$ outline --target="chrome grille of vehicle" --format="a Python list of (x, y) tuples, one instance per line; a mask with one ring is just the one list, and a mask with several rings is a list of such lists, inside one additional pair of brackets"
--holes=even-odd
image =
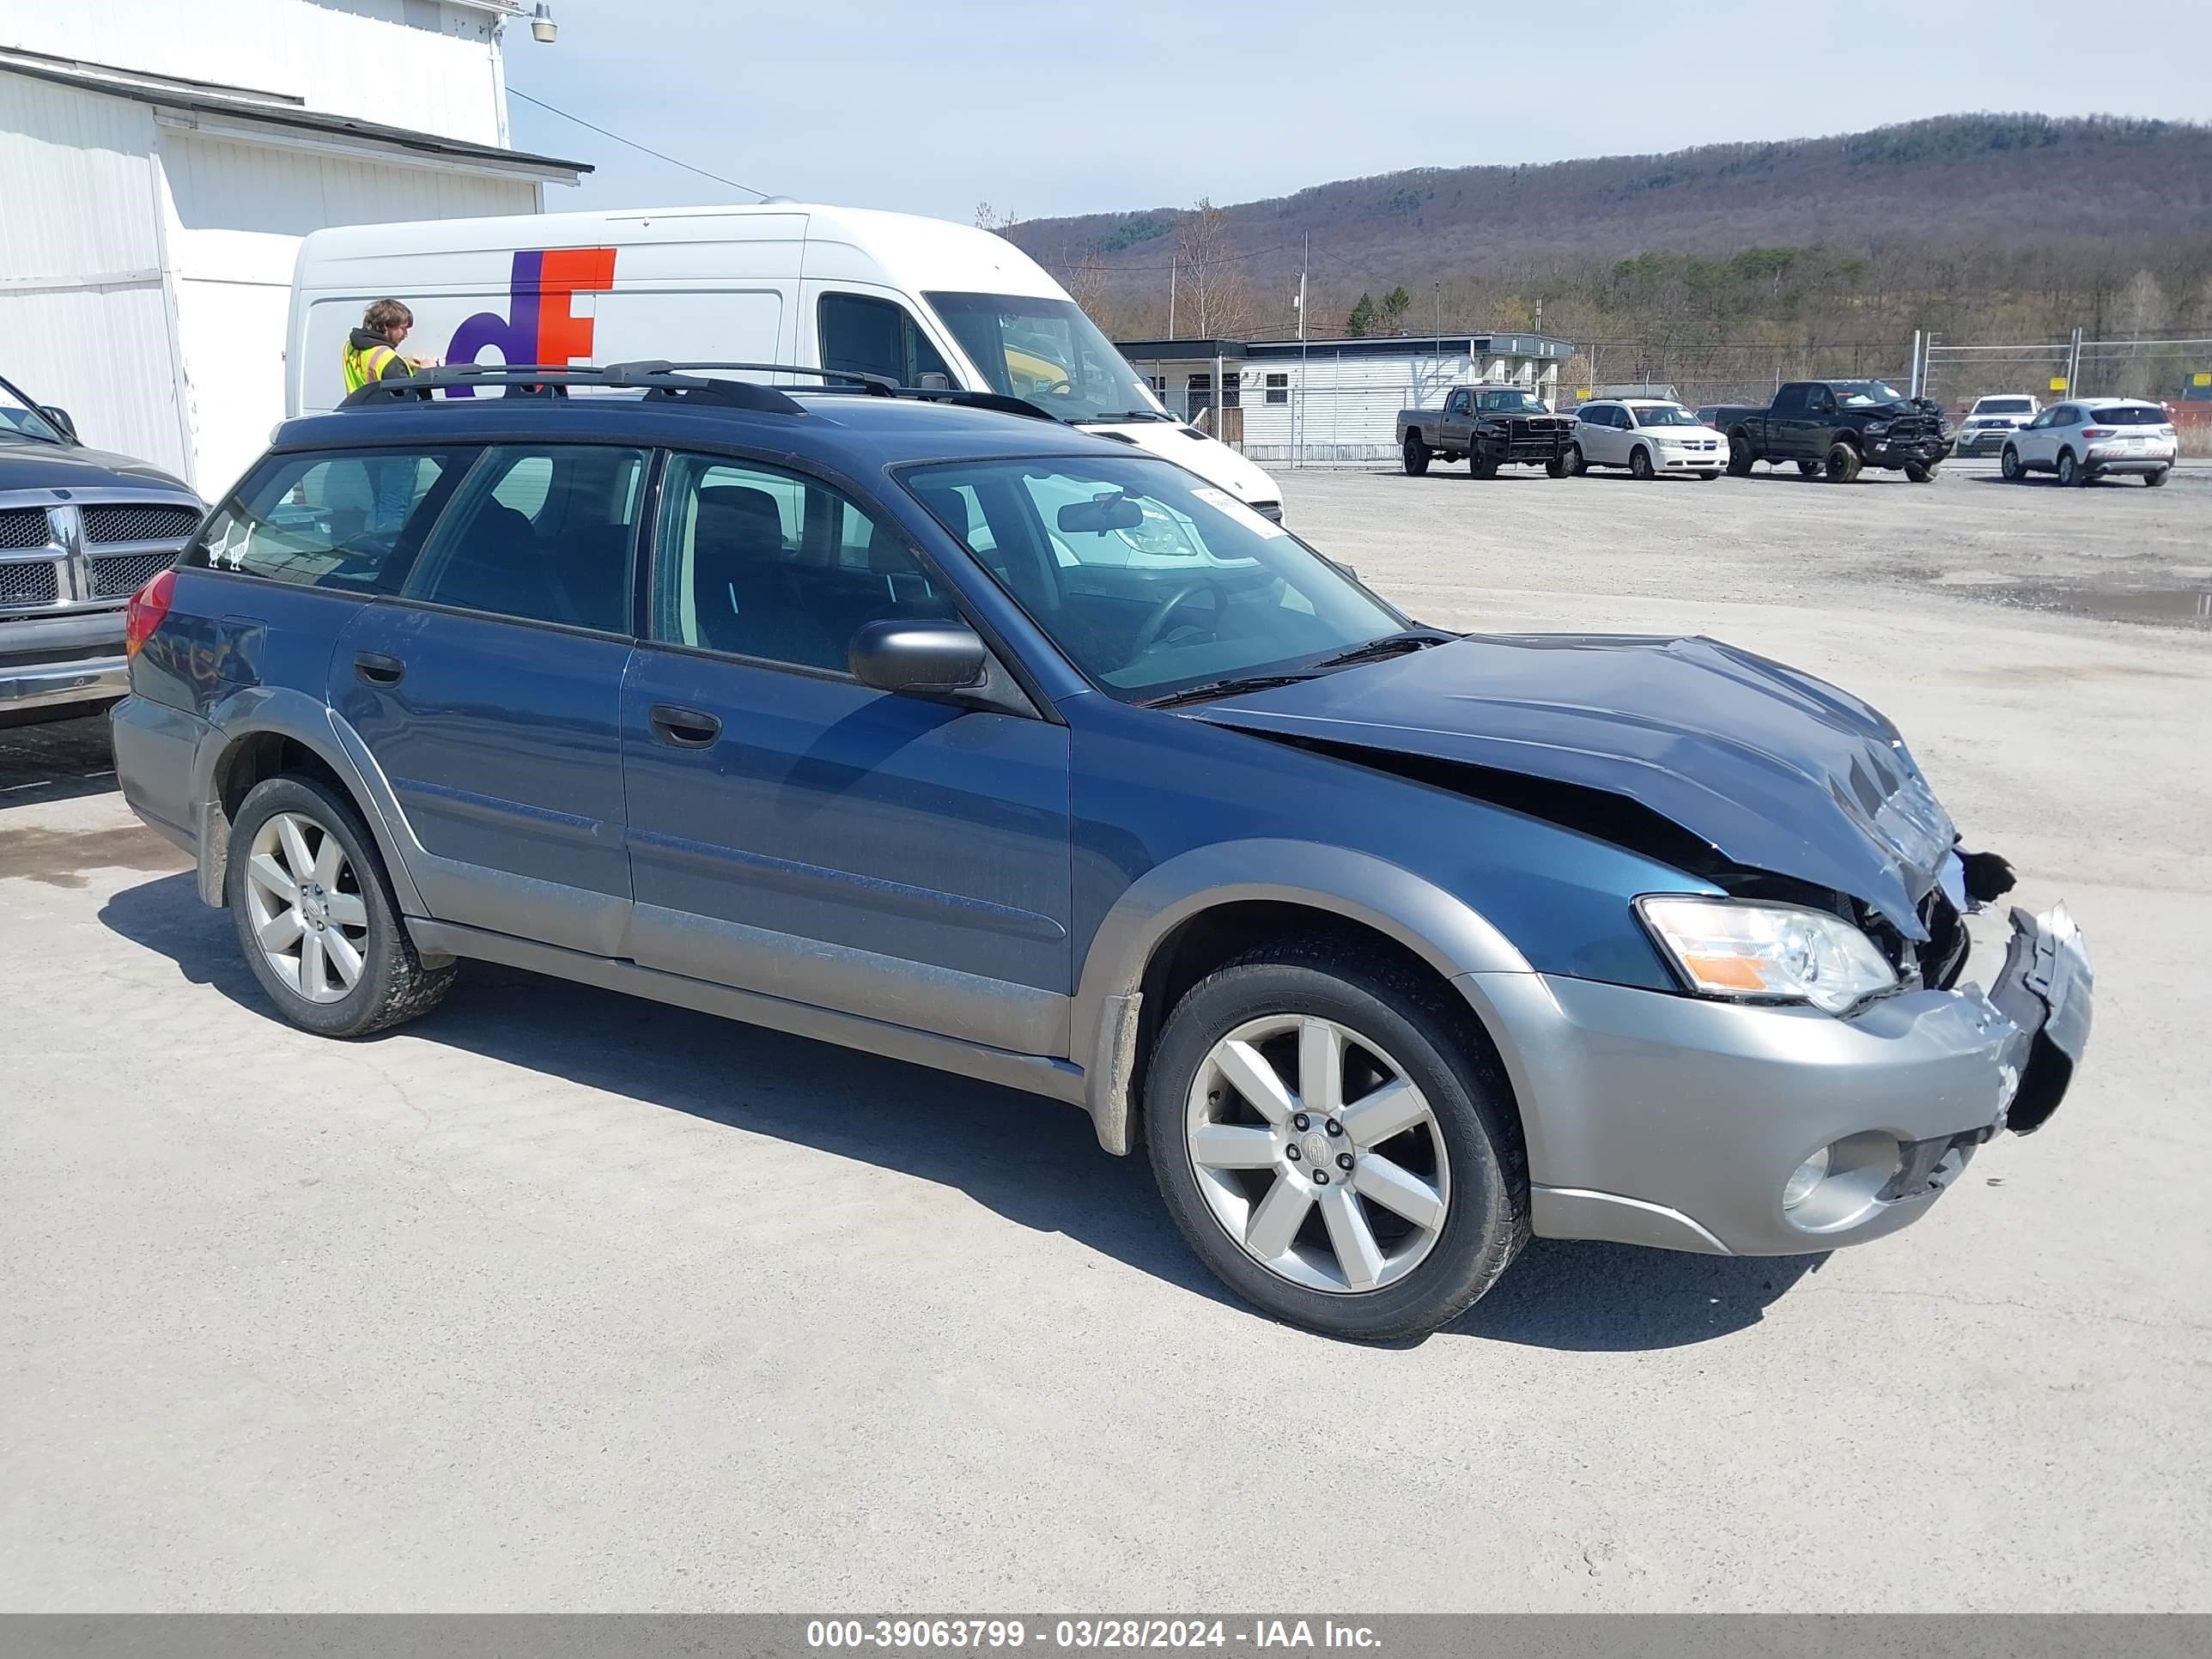
[(58, 599), (56, 565), (51, 562), (0, 562), (0, 606), (52, 605)]
[(13, 550), (43, 547), (49, 544), (52, 538), (48, 519), (43, 508), (31, 507), (0, 510), (0, 549)]
[(176, 555), (165, 551), (105, 556), (93, 560), (93, 598), (122, 597), (132, 594), (149, 580), (173, 563)]
[(94, 504), (82, 507), (83, 539), (88, 545), (106, 545), (129, 543), (180, 540), (190, 533), (198, 520), (198, 514), (187, 507), (162, 504)]

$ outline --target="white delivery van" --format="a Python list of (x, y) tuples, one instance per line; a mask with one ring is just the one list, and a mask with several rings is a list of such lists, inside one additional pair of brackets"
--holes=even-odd
[(1020, 396), (1075, 426), (1104, 432), (1181, 465), (1271, 517), (1281, 517), (1281, 489), (1267, 474), (1233, 450), (1170, 416), (1120, 354), (1044, 270), (1006, 239), (973, 227), (885, 211), (779, 203), (748, 207), (703, 207), (430, 221), (325, 228), (306, 237), (295, 268), (285, 363), (287, 416), (330, 410), (344, 397), (342, 349), (369, 301), (390, 296), (407, 304), (416, 321), (402, 352), (447, 362), (604, 363), (641, 359), (767, 362), (879, 374), (906, 386), (936, 384)]

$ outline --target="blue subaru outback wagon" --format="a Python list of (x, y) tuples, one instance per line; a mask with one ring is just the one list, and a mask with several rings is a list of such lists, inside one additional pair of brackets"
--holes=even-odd
[(1186, 471), (988, 395), (894, 392), (876, 382), (798, 392), (657, 364), (593, 370), (451, 371), (291, 424), (131, 611), (131, 695), (113, 714), (118, 777), (134, 810), (197, 856), (200, 896), (230, 911), (246, 960), (283, 1016), (313, 1033), (354, 1037), (429, 1011), (466, 957), (494, 960), (860, 1048), (1080, 1105), (1111, 1154), (1146, 1145), (1170, 1214), (1214, 1273), (1269, 1313), (1331, 1334), (1380, 1340), (1429, 1330), (1482, 1296), (1532, 1233), (1715, 1253), (1805, 1253), (1877, 1237), (1920, 1217), (1990, 1136), (2047, 1119), (2083, 1052), (2093, 981), (2065, 912), (2011, 912), (2009, 940), (1969, 983), (1967, 916), (2012, 885), (2002, 859), (1966, 850), (1893, 726), (1853, 696), (1705, 638), (1456, 635), (1417, 624), (1297, 537)]

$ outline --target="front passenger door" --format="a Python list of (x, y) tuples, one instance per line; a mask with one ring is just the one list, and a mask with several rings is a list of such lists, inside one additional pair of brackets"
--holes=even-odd
[(1071, 975), (1068, 743), (1065, 727), (1042, 720), (871, 690), (847, 668), (851, 637), (869, 621), (957, 616), (950, 590), (915, 556), (897, 525), (815, 477), (747, 460), (697, 454), (671, 457), (660, 496), (647, 629), (623, 685), (622, 720), (636, 961), (649, 967), (1021, 1053), (1065, 1056)]

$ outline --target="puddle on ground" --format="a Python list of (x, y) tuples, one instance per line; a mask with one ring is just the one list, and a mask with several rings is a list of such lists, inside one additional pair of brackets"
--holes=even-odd
[(2151, 585), (2116, 582), (2047, 582), (1956, 585), (1957, 590), (1978, 599), (2027, 610), (2112, 621), (2212, 630), (2212, 583)]
[(106, 868), (166, 872), (191, 868), (191, 860), (179, 849), (150, 830), (136, 825), (102, 830), (78, 831), (36, 827), (0, 828), (0, 880), (18, 878), (62, 889), (80, 890), (88, 885), (84, 872)]

